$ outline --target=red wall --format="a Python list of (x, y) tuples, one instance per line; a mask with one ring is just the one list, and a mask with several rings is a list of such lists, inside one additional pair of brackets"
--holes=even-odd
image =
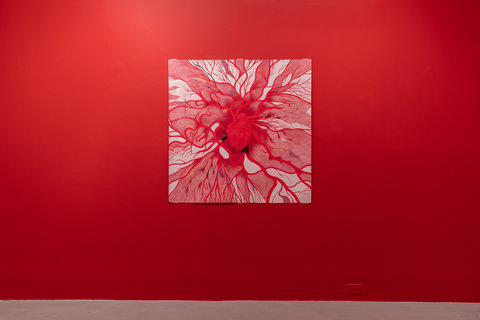
[[(289, 1), (247, 0), (238, 1), (208, 0), (201, 1), (101, 0), (29, 1), (5, 0), (0, 3), (0, 131), (1, 143), (0, 298), (225, 299), (346, 299), (344, 283), (364, 283), (364, 300), (437, 300), (480, 301), (479, 180), (480, 176), (479, 13), (478, 1), (293, 0)], [(314, 181), (313, 205), (167, 205), (167, 58), (313, 58), (313, 96)]]

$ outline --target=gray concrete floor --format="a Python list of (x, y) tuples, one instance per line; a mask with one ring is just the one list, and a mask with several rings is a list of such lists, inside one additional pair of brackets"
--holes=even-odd
[(480, 320), (480, 303), (400, 303), (378, 302), (344, 302), (334, 301), (310, 302), (278, 301), (232, 301), (210, 302), (178, 301), (96, 301), (74, 300), (56, 300), (52, 301), (32, 300), (28, 301), (0, 301), (0, 320), (78, 320), (82, 319), (95, 320), (145, 320), (149, 319), (162, 320), (285, 320), (412, 320)]

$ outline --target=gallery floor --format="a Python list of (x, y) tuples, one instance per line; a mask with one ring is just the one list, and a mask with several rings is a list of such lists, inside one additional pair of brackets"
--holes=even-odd
[(0, 301), (0, 320), (78, 320), (82, 319), (97, 320), (124, 320), (128, 319), (141, 320), (151, 319), (172, 320), (271, 320), (390, 320), (480, 320), (480, 304), (468, 303), (413, 303), (324, 301), (320, 302), (290, 301), (231, 301), (211, 302), (177, 301), (89, 301), (81, 300), (73, 301), (69, 300), (37, 301)]

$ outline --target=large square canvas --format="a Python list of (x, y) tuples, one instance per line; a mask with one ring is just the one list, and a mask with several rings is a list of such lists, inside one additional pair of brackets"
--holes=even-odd
[(311, 59), (255, 60), (251, 59), (199, 60), (182, 60), (170, 59), (168, 65), (169, 87), (169, 109), (168, 118), (169, 140), (169, 202), (174, 203), (311, 203), (311, 151)]

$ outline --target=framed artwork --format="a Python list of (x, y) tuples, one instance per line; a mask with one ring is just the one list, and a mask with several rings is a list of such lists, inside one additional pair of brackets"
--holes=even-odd
[(311, 203), (311, 198), (311, 59), (258, 60), (248, 59), (202, 60), (182, 60), (170, 59), (168, 65), (169, 87), (169, 114), (168, 118), (169, 140), (169, 202), (174, 203)]

